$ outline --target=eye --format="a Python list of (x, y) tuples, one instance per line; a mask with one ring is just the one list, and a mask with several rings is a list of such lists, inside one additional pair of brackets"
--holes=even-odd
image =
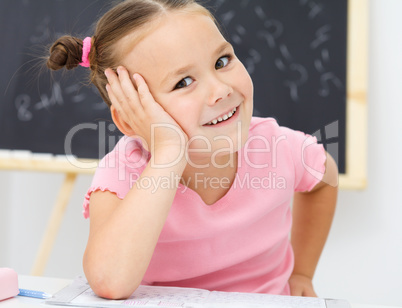
[(230, 55), (225, 55), (227, 56), (224, 56), (218, 59), (218, 60), (215, 65), (215, 67), (217, 70), (222, 68), (228, 65), (229, 61), (230, 61), (231, 57)]
[(188, 77), (184, 78), (176, 84), (175, 88), (173, 89), (177, 89), (184, 88), (192, 84), (193, 80), (191, 77)]

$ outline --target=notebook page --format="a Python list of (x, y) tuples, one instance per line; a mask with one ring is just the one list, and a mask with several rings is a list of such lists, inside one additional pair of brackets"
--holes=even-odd
[[(254, 293), (226, 292), (216, 291), (211, 292), (203, 289), (187, 288), (149, 286), (141, 285), (127, 300), (109, 300), (98, 297), (90, 288), (87, 282), (84, 278), (79, 277), (72, 284), (55, 294), (52, 299), (46, 301), (47, 304), (86, 307), (160, 307), (205, 308), (242, 308), (246, 307), (255, 308), (259, 307), (268, 308), (326, 308), (326, 303), (324, 299), (301, 297), (282, 296)], [(339, 301), (335, 301), (331, 307), (351, 307), (347, 305), (339, 305)]]
[(200, 289), (184, 288), (166, 287), (148, 286), (141, 285), (137, 289), (127, 300), (108, 300), (98, 297), (90, 288), (69, 303), (71, 305), (85, 307), (111, 307), (120, 306), (143, 307), (182, 307), (195, 308), (202, 307), (206, 300), (210, 291)]

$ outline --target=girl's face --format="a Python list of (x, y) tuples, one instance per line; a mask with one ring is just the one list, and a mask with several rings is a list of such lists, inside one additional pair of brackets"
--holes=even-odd
[[(141, 74), (145, 79), (154, 98), (178, 123), (189, 138), (190, 158), (202, 158), (222, 155), (235, 152), (243, 146), (247, 138), (253, 107), (253, 87), (251, 79), (243, 64), (236, 58), (233, 48), (223, 37), (210, 17), (196, 13), (168, 13), (156, 27), (127, 53), (122, 63), (129, 71), (131, 76), (135, 73)], [(214, 125), (220, 119), (228, 119)]]

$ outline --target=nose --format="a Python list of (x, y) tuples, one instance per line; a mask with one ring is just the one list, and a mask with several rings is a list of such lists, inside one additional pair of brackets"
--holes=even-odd
[(210, 95), (208, 101), (208, 106), (212, 106), (228, 97), (233, 93), (233, 88), (226, 82), (225, 81), (215, 77), (216, 78), (211, 78), (209, 90)]

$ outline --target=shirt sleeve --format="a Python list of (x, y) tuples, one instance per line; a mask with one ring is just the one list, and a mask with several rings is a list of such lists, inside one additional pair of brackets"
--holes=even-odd
[(124, 136), (117, 144), (114, 149), (101, 160), (98, 166), (89, 188), (85, 196), (83, 204), (83, 214), (84, 218), (89, 218), (89, 206), (91, 194), (96, 191), (108, 191), (115, 194), (120, 199), (124, 199), (125, 195), (127, 194), (146, 166), (150, 155), (142, 146), (139, 140)]
[(291, 151), (295, 169), (295, 185), (294, 190), (302, 192), (305, 191), (309, 191), (315, 187), (322, 179), (325, 172), (326, 152), (322, 144), (317, 144), (317, 138), (299, 131), (292, 130), (285, 127), (281, 127), (282, 131), (286, 135)]

